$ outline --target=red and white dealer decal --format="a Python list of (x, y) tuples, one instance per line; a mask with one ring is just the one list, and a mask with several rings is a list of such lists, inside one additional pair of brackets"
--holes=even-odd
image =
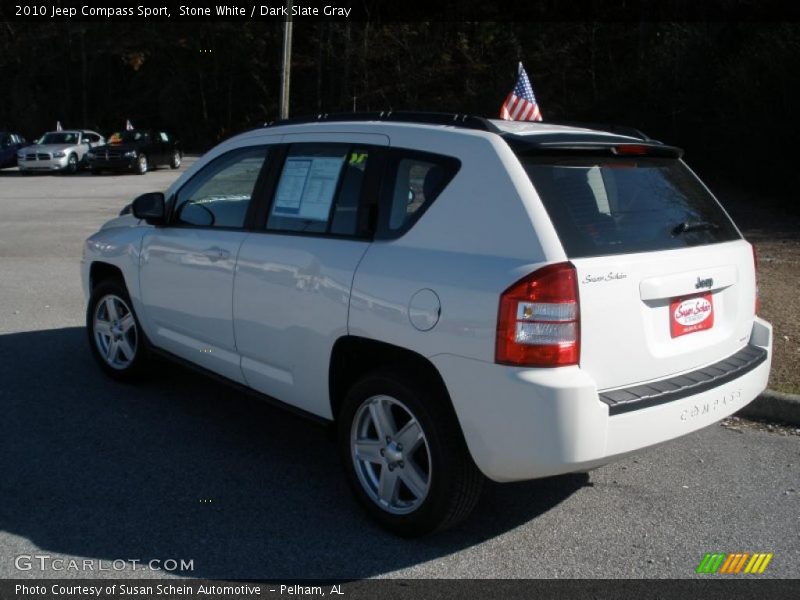
[(714, 325), (714, 315), (712, 297), (712, 293), (706, 293), (685, 298), (674, 298), (670, 304), (670, 330), (673, 338), (697, 331), (709, 329)]

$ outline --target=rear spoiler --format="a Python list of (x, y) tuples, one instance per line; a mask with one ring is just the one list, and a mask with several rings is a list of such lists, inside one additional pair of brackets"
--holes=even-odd
[(629, 126), (607, 123), (596, 123), (575, 121), (563, 120), (548, 120), (546, 124), (551, 124), (592, 130), (611, 133), (618, 135), (632, 137), (648, 142), (661, 143), (650, 137), (639, 129)]
[(537, 136), (505, 135), (503, 137), (515, 153), (521, 156), (543, 155), (572, 156), (604, 156), (633, 158), (638, 157), (658, 157), (680, 159), (683, 154), (683, 150), (677, 147), (665, 145), (653, 140), (635, 140), (627, 137), (607, 136), (595, 136), (590, 134), (585, 136), (560, 136)]

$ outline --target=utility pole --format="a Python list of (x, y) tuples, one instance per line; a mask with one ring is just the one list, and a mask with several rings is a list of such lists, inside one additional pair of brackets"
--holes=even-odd
[(86, 27), (81, 25), (80, 32), (81, 71), (82, 75), (81, 96), (81, 106), (82, 126), (85, 127), (89, 126), (87, 115), (87, 99), (88, 93), (87, 89), (88, 85), (87, 70), (87, 56), (85, 43), (86, 31)]
[(293, 0), (287, 0), (286, 4), (288, 15), (284, 23), (283, 51), (280, 98), (280, 119), (287, 119), (289, 116), (289, 108), (291, 65), (292, 35), (292, 20), (291, 13), (293, 4)]

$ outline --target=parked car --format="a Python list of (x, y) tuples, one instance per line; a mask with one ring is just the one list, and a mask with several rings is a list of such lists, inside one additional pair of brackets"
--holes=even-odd
[(174, 136), (164, 131), (152, 130), (129, 130), (120, 132), (116, 132), (109, 136), (107, 144), (94, 150), (88, 156), (91, 173), (96, 174), (102, 171), (132, 171), (141, 175), (160, 166), (168, 166), (173, 169), (179, 169), (182, 159), (182, 154), (178, 143)]
[(17, 152), (17, 160), (20, 171), (26, 174), (34, 172), (51, 172), (58, 171), (73, 174), (86, 165), (85, 158), (89, 150), (103, 144), (105, 139), (98, 133), (88, 130), (65, 130), (49, 132), (45, 134), (35, 143)]
[(758, 316), (755, 252), (711, 193), (681, 159), (681, 151), (630, 131), (412, 114), (390, 114), (279, 124), (233, 137), (201, 158), (166, 191), (137, 197), (130, 213), (111, 221), (86, 241), (82, 269), (89, 346), (100, 367), (113, 378), (134, 379), (152, 355), (168, 356), (336, 426), (339, 452), (349, 485), (366, 511), (386, 528), (405, 536), (418, 535), (456, 523), (474, 508), (484, 476), (502, 483), (588, 470), (705, 427), (743, 408), (766, 387), (771, 362), (772, 328)]
[(13, 167), (17, 166), (17, 152), (27, 145), (25, 138), (18, 134), (9, 132), (4, 132), (0, 131), (0, 169)]

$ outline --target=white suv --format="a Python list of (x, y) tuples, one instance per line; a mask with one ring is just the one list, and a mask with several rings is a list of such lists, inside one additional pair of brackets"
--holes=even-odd
[(132, 212), (110, 222), (86, 241), (82, 273), (88, 301), (87, 324), (91, 351), (107, 374), (126, 379), (138, 374), (152, 353), (180, 360), (303, 413), (337, 425), (339, 449), (347, 478), (362, 506), (384, 526), (401, 535), (418, 535), (458, 522), (477, 502), (484, 476), (496, 481), (522, 480), (589, 469), (704, 427), (744, 407), (766, 387), (771, 360), (772, 326), (756, 316), (758, 303), (754, 252), (715, 198), (680, 159), (681, 153), (634, 130), (495, 121), (474, 117), (390, 113), (277, 123), (227, 140), (203, 157), (164, 193), (145, 194), (133, 201)]

